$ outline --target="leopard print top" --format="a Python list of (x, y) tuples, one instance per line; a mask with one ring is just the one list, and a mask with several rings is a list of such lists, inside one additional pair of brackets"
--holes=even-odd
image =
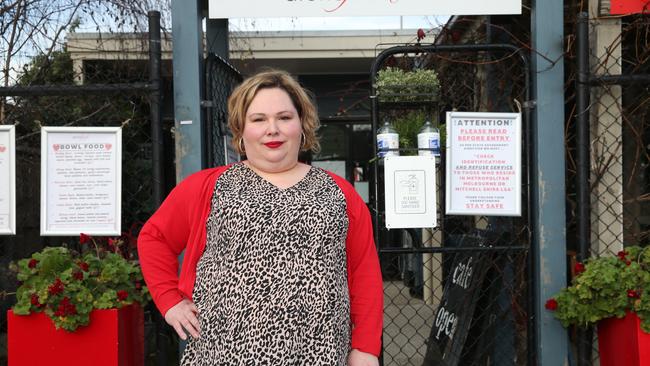
[(207, 222), (207, 239), (206, 248), (197, 266), (194, 300), (199, 310), (201, 334), (197, 340), (190, 338), (182, 359), (181, 365), (336, 365), (345, 366), (350, 347), (350, 310), (347, 280), (345, 243), (348, 226), (344, 193), (324, 170), (312, 167), (303, 179), (290, 188), (280, 189), (258, 175), (243, 163), (237, 163), (224, 172), (217, 181)]

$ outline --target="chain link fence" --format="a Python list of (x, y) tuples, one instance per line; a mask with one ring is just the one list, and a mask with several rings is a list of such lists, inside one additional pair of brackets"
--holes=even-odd
[[(650, 19), (646, 16), (606, 17), (586, 17), (584, 36), (579, 31), (580, 21), (576, 15), (569, 14), (567, 68), (567, 170), (567, 238), (570, 269), (570, 278), (574, 278), (573, 268), (576, 261), (591, 257), (614, 255), (628, 246), (647, 246), (650, 242), (650, 172), (649, 167), (650, 119)], [(570, 332), (575, 338), (577, 365), (597, 365), (599, 360), (597, 344), (593, 330)], [(585, 81), (576, 83), (579, 73), (580, 41), (589, 46), (582, 49), (588, 61)], [(577, 142), (581, 122), (586, 127), (584, 144)], [(586, 179), (578, 180), (581, 161), (586, 165)], [(577, 101), (582, 89), (588, 101), (584, 107)], [(586, 192), (587, 203), (580, 203), (580, 191)], [(586, 204), (589, 209), (581, 212), (580, 207)]]
[(228, 117), (227, 104), (227, 100), (233, 90), (242, 80), (241, 74), (231, 65), (227, 61), (215, 54), (210, 54), (206, 60), (206, 97), (207, 103), (206, 140), (206, 145), (208, 150), (207, 157), (207, 166), (211, 167), (225, 165), (239, 159), (231, 146), (231, 137), (227, 123)]
[[(385, 229), (383, 166), (378, 162), (375, 181), (377, 193), (374, 208), (381, 265), (384, 280), (385, 306), (383, 345), (383, 365), (532, 365), (532, 339), (529, 253), (530, 241), (528, 162), (529, 136), (528, 111), (522, 107), (528, 100), (528, 62), (517, 48), (506, 45), (458, 45), (440, 44), (397, 47), (380, 53), (375, 64), (378, 71), (390, 67), (410, 71), (420, 69), (435, 70), (440, 92), (427, 95), (419, 92), (408, 94), (409, 85), (399, 86), (400, 94), (385, 95), (375, 89), (373, 122), (376, 128), (379, 121), (391, 120), (400, 133), (400, 146), (409, 146), (400, 150), (400, 155), (417, 155), (415, 135), (427, 116), (440, 129), (442, 136), (441, 146), (445, 146), (445, 112), (453, 111), (522, 112), (522, 180), (521, 191), (522, 215), (517, 217), (471, 215), (463, 216), (445, 214), (445, 169), (446, 152), (443, 147), (436, 168), (437, 213), (438, 225), (435, 229)], [(485, 40), (485, 25), (478, 30), (464, 33), (473, 43)], [(402, 140), (404, 134), (408, 135), (410, 142)], [(447, 36), (442, 33), (439, 40)]]
[[(117, 58), (110, 60), (85, 60), (82, 68), (75, 67), (70, 52), (63, 48), (48, 54), (36, 54), (17, 76), (13, 87), (1, 88), (0, 123), (15, 126), (16, 151), (16, 235), (0, 235), (0, 285), (3, 290), (0, 299), (0, 364), (7, 364), (7, 331), (6, 312), (15, 302), (14, 293), (18, 285), (15, 274), (9, 270), (9, 264), (49, 246), (65, 245), (74, 250), (81, 251), (78, 237), (58, 236), (40, 236), (41, 128), (45, 126), (92, 127), (122, 127), (122, 159), (121, 226), (127, 247), (123, 248), (133, 259), (136, 255), (136, 239), (140, 229), (156, 208), (152, 159), (152, 123), (151, 110), (156, 103), (151, 96), (159, 91), (149, 75), (151, 65), (144, 60), (132, 61)], [(158, 359), (174, 359), (177, 353), (174, 338), (163, 328), (159, 328), (153, 320), (159, 315), (151, 304), (145, 310), (145, 348), (147, 364), (153, 364)], [(148, 45), (146, 32), (137, 35), (129, 34), (129, 49), (124, 49), (124, 53), (135, 52), (133, 41), (142, 46), (136, 51), (146, 54)], [(102, 43), (97, 43), (97, 51), (102, 51)], [(173, 147), (168, 145), (167, 150), (173, 152)], [(160, 352), (171, 353), (159, 357)], [(99, 33), (97, 39), (103, 38)]]

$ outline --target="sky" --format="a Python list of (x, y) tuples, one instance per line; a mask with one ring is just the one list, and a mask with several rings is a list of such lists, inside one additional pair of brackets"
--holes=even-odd
[(255, 19), (247, 18), (233, 18), (229, 19), (229, 26), (231, 31), (299, 31), (322, 30), (366, 30), (389, 29), (413, 29), (422, 28), (426, 30), (439, 27), (446, 23), (448, 16), (383, 16), (379, 17), (316, 17), (272, 18), (259, 18)]

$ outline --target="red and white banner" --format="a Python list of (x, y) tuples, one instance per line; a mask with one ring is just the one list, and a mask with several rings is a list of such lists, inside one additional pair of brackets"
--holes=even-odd
[(444, 0), (302, 0), (246, 0), (242, 1), (220, 0), (209, 0), (209, 18), (259, 18), (282, 17), (316, 17), (339, 16), (409, 16), (432, 15), (482, 15), (521, 14), (521, 0), (458, 0), (454, 1)]

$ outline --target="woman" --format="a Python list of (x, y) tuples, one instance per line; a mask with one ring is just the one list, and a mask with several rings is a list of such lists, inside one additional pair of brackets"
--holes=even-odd
[[(292, 77), (282, 71), (266, 71), (253, 76), (236, 88), (229, 100), (229, 126), (233, 135), (233, 145), (247, 160), (224, 167), (203, 170), (189, 177), (176, 187), (140, 232), (138, 246), (142, 270), (157, 307), (183, 340), (191, 335), (182, 359), (182, 365), (341, 365), (362, 366), (378, 365), (382, 327), (383, 295), (381, 276), (373, 239), (370, 217), (365, 204), (347, 181), (331, 173), (298, 162), (298, 152), (319, 149), (315, 133), (319, 123), (315, 107), (306, 93)], [(184, 249), (183, 265), (179, 276), (177, 258)]]

